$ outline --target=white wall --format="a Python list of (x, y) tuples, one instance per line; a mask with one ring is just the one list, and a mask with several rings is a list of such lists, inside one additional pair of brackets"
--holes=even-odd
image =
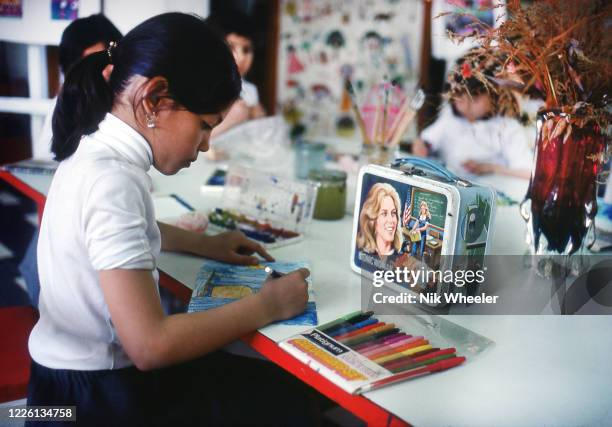
[[(58, 45), (63, 31), (71, 20), (51, 20), (51, 0), (23, 0), (22, 18), (10, 18), (0, 17), (0, 40), (27, 45), (27, 49), (17, 46), (10, 46), (7, 50), (7, 57), (1, 59), (10, 61), (12, 67), (20, 67), (15, 71), (19, 76), (26, 72), (23, 68), (26, 63), (30, 94), (29, 98), (15, 97), (0, 97), (0, 112), (5, 112), (32, 115), (31, 130), (32, 140), (35, 141), (40, 133), (44, 117), (51, 105), (50, 100), (46, 99), (47, 93), (47, 72), (44, 45)], [(209, 0), (104, 0), (105, 10), (101, 10), (101, 0), (80, 0), (78, 17), (85, 17), (102, 11), (124, 34), (139, 23), (148, 18), (164, 12), (177, 11), (196, 14), (205, 17), (209, 15)], [(23, 56), (28, 56), (25, 62)]]
[(105, 0), (104, 5), (104, 13), (117, 27), (124, 34), (138, 24), (147, 19), (158, 14), (166, 12), (176, 11), (188, 13), (194, 13), (203, 17), (209, 16), (209, 0), (133, 0), (129, 1), (123, 0)]
[[(58, 45), (64, 28), (72, 21), (66, 20), (51, 20), (51, 0), (23, 0), (23, 16), (19, 18), (0, 18), (0, 40), (18, 43), (42, 45)], [(104, 12), (115, 25), (119, 28), (121, 32), (125, 33), (142, 21), (152, 16), (169, 11), (178, 11), (198, 14), (204, 17), (208, 16), (209, 10), (209, 0), (104, 0), (105, 8)], [(101, 0), (80, 0), (79, 17), (84, 17), (101, 12)]]
[[(24, 15), (20, 18), (0, 17), (0, 40), (27, 44), (50, 45), (55, 45), (59, 44), (63, 30), (72, 21), (66, 20), (51, 20), (51, 1), (47, 0), (23, 0), (22, 11)], [(100, 0), (80, 0), (79, 12), (79, 16), (88, 16), (92, 14), (100, 12)]]

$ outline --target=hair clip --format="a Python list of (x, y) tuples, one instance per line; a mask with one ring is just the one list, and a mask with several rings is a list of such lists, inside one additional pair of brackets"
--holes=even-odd
[(112, 57), (112, 52), (117, 46), (117, 42), (113, 41), (110, 41), (108, 47), (106, 50), (107, 56), (108, 54), (109, 61), (112, 65), (113, 62)]

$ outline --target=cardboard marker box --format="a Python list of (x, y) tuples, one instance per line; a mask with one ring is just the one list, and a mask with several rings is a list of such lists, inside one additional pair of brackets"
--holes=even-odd
[(471, 271), (470, 278), (476, 273), (483, 275), (485, 256), (490, 249), (497, 194), (489, 187), (475, 184), (458, 177), (433, 161), (412, 157), (395, 160), (389, 167), (374, 165), (363, 166), (358, 176), (352, 238), (351, 267), (354, 271), (368, 278), (382, 280), (383, 272), (391, 271), (410, 272), (402, 275), (400, 280), (385, 281), (384, 285), (401, 292), (412, 292), (424, 294), (436, 294), (467, 289), (459, 279), (461, 271)]

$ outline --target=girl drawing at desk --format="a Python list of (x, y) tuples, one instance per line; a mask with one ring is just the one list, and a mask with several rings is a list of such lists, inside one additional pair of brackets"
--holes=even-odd
[(428, 205), (426, 201), (422, 200), (419, 207), (419, 215), (410, 231), (420, 233), (420, 241), (413, 242), (411, 254), (412, 256), (416, 256), (418, 250), (418, 255), (422, 258), (427, 237), (427, 232), (431, 218), (431, 214), (429, 210)]
[[(258, 264), (255, 253), (270, 261), (269, 253), (239, 232), (207, 237), (156, 222), (147, 171), (152, 167), (169, 176), (195, 162), (199, 152), (208, 150), (211, 129), (218, 125), (239, 95), (242, 82), (229, 48), (196, 16), (170, 12), (145, 21), (107, 50), (84, 57), (68, 73), (54, 113), (52, 149), (60, 164), (51, 184), (41, 225), (38, 254), (41, 287), (40, 317), (28, 341), (33, 362), (28, 397), (28, 405), (76, 405), (77, 420), (84, 425), (201, 425), (240, 424), (250, 420), (291, 424), (290, 419), (307, 419), (305, 392), (294, 378), (276, 370), (267, 362), (233, 356), (217, 351), (220, 347), (275, 320), (292, 317), (304, 310), (307, 300), (306, 269), (267, 282), (260, 292), (214, 310), (165, 316), (160, 305), (156, 260), (161, 250), (180, 251), (236, 264)], [(265, 393), (260, 393), (261, 384), (267, 384)]]
[(358, 248), (368, 253), (375, 254), (381, 258), (397, 255), (402, 247), (402, 239), (401, 232), (398, 226), (399, 222), (400, 199), (398, 193), (390, 184), (382, 183), (377, 183), (371, 187), (362, 208), (359, 220), (359, 230), (356, 243)]

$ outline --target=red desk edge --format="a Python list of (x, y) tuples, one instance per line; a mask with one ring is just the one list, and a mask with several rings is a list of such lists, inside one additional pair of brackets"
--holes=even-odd
[(21, 180), (9, 172), (4, 170), (0, 170), (0, 178), (4, 180), (26, 196), (33, 200), (37, 204), (39, 224), (42, 219), (42, 216), (46, 199), (46, 196), (37, 191)]

